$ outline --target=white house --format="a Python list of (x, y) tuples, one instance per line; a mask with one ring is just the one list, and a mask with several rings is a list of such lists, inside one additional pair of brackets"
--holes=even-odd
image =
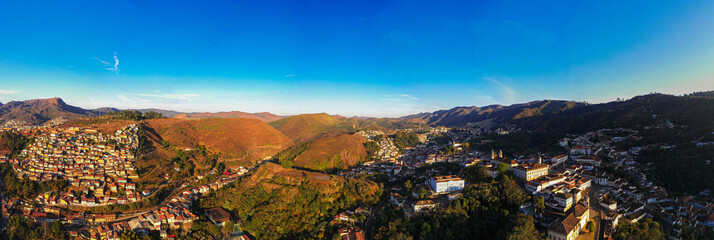
[(465, 184), (464, 180), (454, 175), (450, 175), (448, 176), (438, 176), (430, 178), (427, 182), (434, 192), (438, 193), (456, 191), (464, 189)]

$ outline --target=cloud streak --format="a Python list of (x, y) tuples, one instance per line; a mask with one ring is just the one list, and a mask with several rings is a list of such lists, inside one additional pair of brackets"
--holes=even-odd
[(109, 62), (103, 60), (96, 57), (93, 58), (98, 61), (104, 65), (105, 69), (113, 72), (118, 75), (120, 71), (118, 65), (119, 67), (119, 60), (116, 52), (114, 52), (114, 57), (113, 55), (114, 62), (113, 64)]
[(484, 77), (484, 79), (494, 84), (500, 88), (501, 88), (501, 96), (503, 100), (509, 103), (515, 103), (516, 99), (516, 92), (510, 87), (496, 80), (495, 78), (491, 77)]
[(119, 71), (118, 65), (119, 67), (119, 60), (117, 56), (117, 54), (118, 53), (114, 52), (114, 56), (113, 57), (115, 61), (114, 66), (110, 68), (105, 68), (108, 70), (115, 72), (117, 75)]

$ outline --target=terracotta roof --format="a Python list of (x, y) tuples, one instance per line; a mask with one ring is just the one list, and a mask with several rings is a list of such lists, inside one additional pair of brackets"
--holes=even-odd
[(548, 227), (548, 230), (560, 233), (564, 235), (566, 235), (571, 232), (573, 231), (573, 230), (577, 225), (579, 221), (572, 212), (566, 218), (561, 221), (558, 221), (552, 224)]
[(577, 218), (580, 218), (587, 210), (588, 212), (588, 208), (581, 204), (577, 204), (574, 209), (574, 213)]

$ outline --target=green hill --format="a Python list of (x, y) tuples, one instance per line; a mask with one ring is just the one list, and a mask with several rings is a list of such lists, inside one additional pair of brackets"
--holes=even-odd
[(326, 236), (333, 236), (329, 224), (334, 215), (347, 208), (355, 207), (360, 204), (375, 204), (378, 200), (381, 193), (378, 185), (373, 182), (330, 175), (284, 168), (277, 164), (268, 163), (259, 167), (251, 176), (244, 177), (233, 184), (219, 190), (205, 198), (201, 199), (200, 207), (205, 209), (220, 206), (228, 210), (240, 220), (242, 229), (253, 235), (258, 239), (322, 239)]
[(340, 133), (330, 133), (316, 138), (307, 142), (296, 145), (276, 155), (274, 159), (284, 166), (290, 166), (318, 170), (324, 170), (336, 168), (343, 169), (356, 165), (360, 162), (365, 161), (367, 157), (367, 152), (363, 144), (367, 140), (358, 134)]

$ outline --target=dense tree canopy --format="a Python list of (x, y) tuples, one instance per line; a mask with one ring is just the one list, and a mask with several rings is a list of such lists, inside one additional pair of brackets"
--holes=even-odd
[(9, 150), (8, 157), (12, 158), (17, 157), (26, 146), (31, 143), (32, 140), (19, 134), (8, 131), (4, 131), (0, 137), (3, 141)]
[(615, 240), (661, 240), (666, 239), (664, 235), (661, 231), (660, 224), (656, 222), (649, 218), (647, 218), (641, 222), (631, 223), (623, 222), (619, 224), (617, 228), (617, 232), (614, 236)]
[(532, 218), (524, 216), (516, 216), (518, 205), (527, 200), (527, 195), (518, 187), (514, 181), (504, 177), (504, 181), (500, 183), (481, 185), (467, 185), (461, 198), (451, 201), (449, 205), (437, 210), (432, 214), (425, 215), (421, 214), (407, 219), (402, 211), (387, 207), (376, 214), (371, 225), (369, 226), (374, 239), (378, 240), (385, 239), (537, 239), (539, 234), (534, 227)]
[(389, 136), (394, 139), (394, 145), (401, 150), (407, 148), (416, 146), (419, 142), (419, 139), (417, 134), (413, 132), (400, 131), (395, 133), (396, 134)]
[(107, 113), (107, 116), (113, 117), (118, 119), (139, 121), (138, 120), (152, 119), (163, 118), (162, 114), (157, 112), (151, 111), (143, 113), (133, 110), (129, 110), (125, 111), (111, 112)]
[(705, 189), (714, 189), (714, 164), (709, 163), (705, 160), (714, 160), (714, 146), (701, 147), (697, 147), (693, 144), (679, 145), (672, 150), (654, 149), (641, 152), (638, 161), (642, 163), (653, 163), (654, 168), (647, 172), (652, 178), (657, 185), (663, 186), (669, 190), (675, 192), (695, 194)]

